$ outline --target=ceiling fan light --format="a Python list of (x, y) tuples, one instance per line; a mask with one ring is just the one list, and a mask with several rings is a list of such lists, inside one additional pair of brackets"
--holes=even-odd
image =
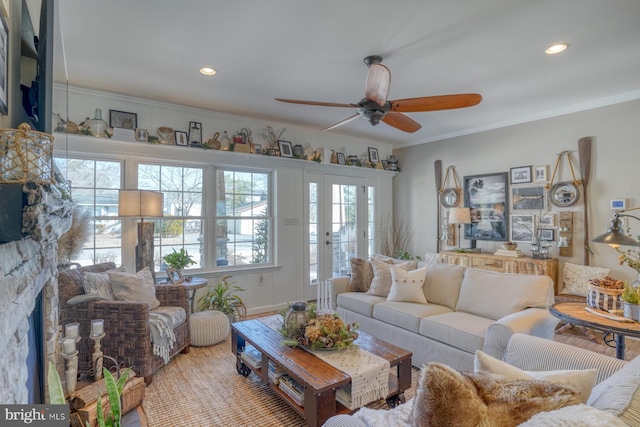
[(200, 73), (204, 75), (211, 76), (215, 75), (217, 72), (214, 68), (210, 67), (203, 67), (199, 69)]
[(545, 51), (545, 53), (550, 55), (557, 54), (562, 52), (568, 48), (568, 43), (557, 43), (559, 44), (554, 44), (548, 47)]

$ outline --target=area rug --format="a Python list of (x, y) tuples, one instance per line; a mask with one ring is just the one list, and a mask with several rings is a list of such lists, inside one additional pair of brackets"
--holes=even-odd
[[(154, 374), (153, 381), (147, 388), (143, 403), (149, 426), (224, 427), (232, 426), (237, 427), (261, 427), (306, 426), (304, 420), (253, 373), (246, 377), (239, 375), (236, 370), (236, 359), (231, 352), (230, 337), (215, 346), (203, 347), (192, 347), (188, 354), (175, 356), (169, 363)], [(412, 398), (419, 371), (414, 368), (412, 374), (412, 388), (405, 392), (406, 399)], [(386, 402), (382, 399), (367, 406), (374, 408), (387, 408)]]

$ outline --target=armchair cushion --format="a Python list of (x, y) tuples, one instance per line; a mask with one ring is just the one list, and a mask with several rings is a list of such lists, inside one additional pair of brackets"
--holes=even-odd
[(186, 312), (183, 307), (167, 306), (160, 306), (150, 311), (153, 313), (159, 313), (164, 315), (164, 317), (168, 322), (170, 327), (173, 329), (186, 321)]
[(109, 272), (108, 274), (114, 296), (117, 301), (140, 301), (147, 302), (151, 310), (161, 306), (160, 302), (156, 297), (156, 290), (150, 268), (146, 267), (135, 274), (131, 274), (120, 272)]

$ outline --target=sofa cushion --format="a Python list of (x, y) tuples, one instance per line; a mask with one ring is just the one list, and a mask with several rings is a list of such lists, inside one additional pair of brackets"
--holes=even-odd
[(568, 384), (574, 386), (580, 393), (580, 402), (586, 403), (595, 384), (598, 369), (572, 370), (532, 371), (525, 371), (510, 365), (479, 350), (476, 353), (474, 361), (474, 372), (478, 373), (497, 374), (510, 379), (526, 379), (548, 381), (563, 384)]
[(359, 292), (347, 292), (338, 294), (337, 299), (337, 306), (356, 313), (369, 317), (373, 316), (374, 305), (385, 301), (385, 297), (382, 297)]
[(451, 346), (473, 354), (478, 350), (483, 348), (487, 328), (495, 322), (493, 320), (462, 312), (450, 312), (431, 316), (421, 319), (419, 331), (420, 334), (437, 341), (445, 343)]
[[(392, 264), (372, 258), (371, 263), (373, 269), (374, 275), (370, 288), (367, 294), (372, 295), (381, 296), (386, 298), (390, 290), (392, 281), (390, 269)], [(392, 265), (408, 270), (414, 270), (417, 266), (417, 261), (406, 261)]]
[(348, 289), (349, 292), (365, 292), (369, 290), (374, 274), (370, 261), (359, 258), (351, 258), (350, 262), (351, 268), (351, 274)]
[(461, 427), (490, 426), (495, 427), (514, 427), (538, 413), (557, 409), (578, 403), (577, 392), (570, 386), (540, 381), (524, 380), (507, 380), (499, 376), (458, 372), (443, 364), (431, 362), (423, 368), (414, 400), (412, 419), (414, 427), (454, 426)]
[(456, 311), (461, 311), (496, 320), (513, 313), (518, 312), (530, 307), (547, 308), (553, 303), (553, 282), (548, 276), (493, 272), (471, 268), (467, 268), (461, 286)]
[(169, 326), (173, 329), (186, 321), (186, 313), (184, 307), (168, 306), (161, 306), (150, 311), (157, 313), (164, 314), (169, 323)]
[(146, 267), (134, 274), (130, 274), (122, 272), (109, 272), (109, 278), (115, 299), (119, 301), (142, 301), (148, 303), (151, 311), (161, 305), (155, 294), (155, 285), (149, 267)]
[(561, 292), (567, 294), (583, 296), (587, 297), (589, 280), (596, 278), (603, 278), (608, 275), (610, 270), (607, 268), (593, 267), (573, 264), (568, 262), (564, 264), (562, 278), (562, 282), (563, 286)]
[(409, 271), (392, 265), (390, 268), (392, 279), (390, 291), (387, 297), (387, 301), (410, 302), (426, 304), (427, 300), (424, 295), (423, 288), (427, 268), (423, 268)]
[(404, 302), (396, 302), (386, 301), (375, 305), (373, 309), (373, 317), (384, 322), (418, 333), (421, 321), (423, 317), (431, 316), (439, 314), (451, 312), (452, 310), (447, 307), (435, 304), (427, 304)]
[(427, 264), (428, 267), (423, 288), (424, 293), (428, 301), (434, 303), (446, 306), (452, 309), (455, 309), (459, 294), (460, 288), (466, 268), (462, 266), (445, 264)]
[(614, 414), (624, 421), (629, 426), (640, 427), (640, 356), (638, 356), (612, 375), (594, 387), (587, 404)]

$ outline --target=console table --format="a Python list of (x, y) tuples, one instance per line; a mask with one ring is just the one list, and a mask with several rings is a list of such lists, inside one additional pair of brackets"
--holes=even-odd
[(512, 257), (481, 253), (462, 253), (451, 251), (441, 251), (440, 256), (442, 263), (458, 265), (492, 271), (498, 272), (543, 275), (550, 277), (554, 283), (554, 291), (557, 296), (558, 293), (558, 259), (536, 259), (525, 257)]

